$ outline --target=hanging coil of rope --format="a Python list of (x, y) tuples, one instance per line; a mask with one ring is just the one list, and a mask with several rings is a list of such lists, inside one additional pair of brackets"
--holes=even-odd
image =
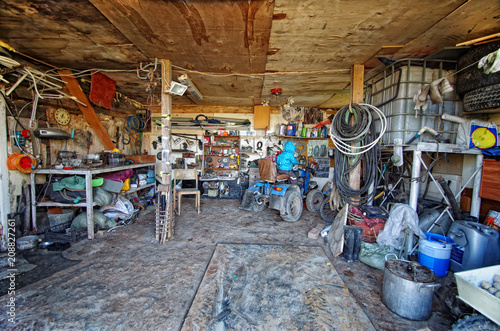
[[(341, 108), (334, 118), (330, 127), (330, 136), (336, 148), (334, 157), (335, 163), (334, 179), (337, 187), (344, 200), (348, 203), (355, 205), (364, 204), (372, 200), (375, 193), (375, 189), (369, 192), (370, 187), (377, 182), (378, 172), (378, 151), (375, 147), (382, 137), (386, 130), (387, 126), (387, 121), (383, 113), (377, 108), (368, 104), (352, 104), (352, 105)], [(350, 174), (360, 163), (363, 163), (363, 184), (358, 190), (351, 187), (349, 182)], [(374, 113), (378, 116), (378, 121), (380, 121), (380, 132), (376, 136), (376, 131)]]

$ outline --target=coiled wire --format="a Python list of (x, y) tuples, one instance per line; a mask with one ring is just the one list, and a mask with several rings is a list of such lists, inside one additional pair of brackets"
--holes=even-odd
[[(375, 147), (382, 137), (386, 130), (387, 126), (387, 121), (383, 113), (377, 108), (368, 104), (351, 104), (353, 105), (341, 108), (334, 118), (330, 127), (330, 137), (336, 147), (334, 158), (335, 162), (334, 181), (341, 195), (346, 202), (354, 205), (365, 204), (373, 199), (376, 190), (369, 191), (370, 187), (377, 182), (378, 172), (378, 151)], [(350, 173), (362, 162), (363, 166), (362, 168), (363, 174), (363, 185), (358, 189), (353, 189), (349, 184)], [(377, 114), (381, 123), (381, 129), (378, 135), (375, 134), (375, 122), (372, 115), (373, 111)]]

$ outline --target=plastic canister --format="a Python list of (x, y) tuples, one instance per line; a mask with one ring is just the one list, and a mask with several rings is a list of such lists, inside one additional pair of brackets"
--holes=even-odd
[(286, 133), (287, 136), (294, 136), (296, 131), (296, 128), (294, 124), (289, 123), (287, 126)]
[(437, 277), (443, 277), (447, 276), (450, 263), (451, 249), (454, 241), (450, 238), (437, 234), (427, 232), (424, 234), (428, 237), (419, 239), (419, 247), (418, 262), (422, 265), (427, 267), (433, 271)]
[(306, 137), (307, 135), (307, 127), (304, 126), (302, 129), (301, 135), (302, 137)]
[(126, 178), (123, 185), (122, 189), (123, 191), (127, 191), (130, 190), (130, 178)]
[(279, 135), (285, 135), (286, 131), (286, 125), (282, 124), (279, 127)]

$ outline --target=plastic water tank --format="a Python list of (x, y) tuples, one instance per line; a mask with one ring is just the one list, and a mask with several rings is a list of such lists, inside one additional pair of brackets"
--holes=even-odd
[(452, 239), (455, 243), (452, 248), (451, 254), (450, 269), (455, 272), (460, 271), (464, 271), (493, 265), (500, 264), (500, 232), (483, 224), (467, 221), (455, 221), (449, 229), (447, 236)]

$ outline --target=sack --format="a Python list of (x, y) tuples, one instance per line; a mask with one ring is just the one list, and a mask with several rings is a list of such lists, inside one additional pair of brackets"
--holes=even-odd
[(79, 203), (86, 202), (86, 190), (73, 190), (66, 188), (64, 188), (58, 191), (54, 191), (53, 182), (48, 187), (46, 192), (46, 196), (53, 202), (68, 203)]

